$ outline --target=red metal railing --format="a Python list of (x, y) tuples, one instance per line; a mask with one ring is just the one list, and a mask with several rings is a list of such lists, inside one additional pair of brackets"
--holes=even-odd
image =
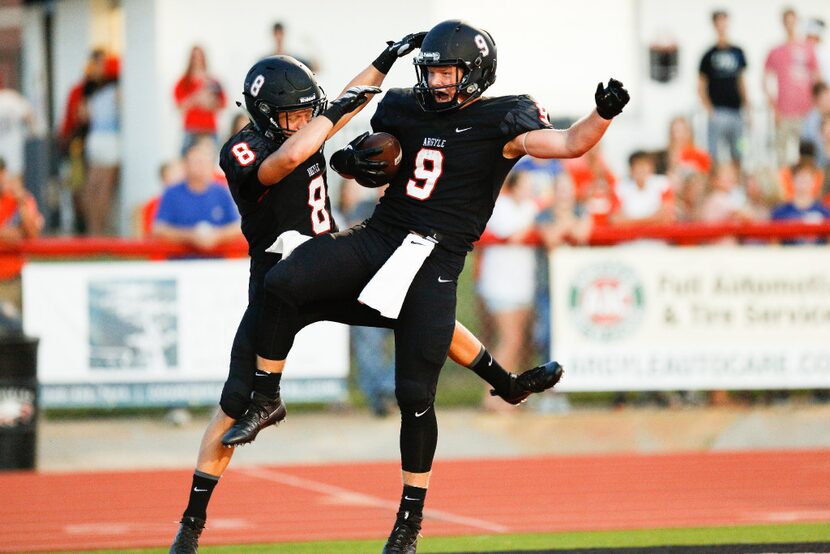
[[(198, 250), (188, 246), (171, 243), (156, 239), (134, 239), (103, 237), (61, 238), (47, 238), (9, 242), (0, 242), (0, 256), (27, 258), (98, 257), (140, 258), (157, 260), (190, 256), (223, 257), (244, 257), (247, 253), (247, 245), (242, 239), (208, 251)], [(770, 223), (725, 224), (714, 225), (696, 224), (675, 224), (669, 225), (602, 227), (594, 229), (589, 241), (590, 245), (611, 245), (638, 239), (657, 239), (679, 244), (707, 243), (727, 236), (732, 236), (742, 239), (771, 240), (783, 240), (796, 238), (830, 236), (830, 222), (811, 224), (796, 222), (774, 222)], [(505, 242), (486, 232), (478, 244), (484, 246)], [(531, 232), (524, 244), (535, 245), (543, 244), (538, 232)]]
[[(782, 221), (766, 223), (725, 224), (714, 225), (695, 223), (674, 224), (668, 225), (597, 227), (593, 230), (588, 243), (597, 246), (614, 244), (641, 239), (657, 239), (682, 245), (707, 243), (730, 236), (742, 239), (749, 239), (769, 241), (830, 236), (830, 222), (815, 224)], [(478, 244), (483, 246), (506, 242), (485, 231)], [(534, 231), (527, 237), (526, 244), (541, 245), (542, 241), (540, 234)]]

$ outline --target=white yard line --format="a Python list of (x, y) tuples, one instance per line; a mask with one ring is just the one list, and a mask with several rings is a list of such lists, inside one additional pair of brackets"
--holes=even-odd
[[(345, 488), (268, 469), (254, 468), (240, 468), (235, 471), (251, 477), (266, 480), (301, 489), (310, 491), (329, 496), (338, 502), (394, 510), (398, 510), (398, 504), (381, 498), (350, 490)], [(463, 516), (440, 510), (428, 509), (425, 513), (425, 517), (495, 533), (504, 533), (509, 531), (508, 527), (492, 522)]]

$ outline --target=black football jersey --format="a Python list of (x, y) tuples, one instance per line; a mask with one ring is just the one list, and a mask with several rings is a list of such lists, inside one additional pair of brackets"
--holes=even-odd
[(390, 89), (380, 103), (371, 121), (374, 132), (388, 132), (398, 139), (402, 148), (401, 167), (375, 210), (372, 220), (426, 234), (439, 233), (441, 246), (453, 251), (464, 252), (472, 250), (474, 242), (479, 239), (492, 213), (496, 199), (506, 176), (519, 158), (506, 159), (502, 153), (505, 144), (523, 132), (550, 127), (547, 113), (528, 95), (483, 98), (462, 109), (441, 113), (430, 113), (422, 110), (411, 89)]
[(260, 164), (279, 146), (259, 133), (249, 124), (225, 143), (220, 154), (220, 165), (226, 176), (231, 194), (240, 212), (242, 231), (249, 244), (249, 253), (252, 258), (260, 258), (282, 232), (295, 230), (305, 235), (313, 236), (337, 230), (331, 211), (330, 201), (327, 193), (326, 164), (322, 149), (298, 166), (294, 171), (272, 186), (264, 186), (260, 182), (257, 175)]

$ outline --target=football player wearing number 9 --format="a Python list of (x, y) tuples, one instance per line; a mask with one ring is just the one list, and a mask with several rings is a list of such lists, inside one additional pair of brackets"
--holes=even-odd
[[(610, 79), (608, 86), (598, 85), (595, 95), (596, 109), (565, 130), (552, 129), (545, 112), (528, 96), (481, 97), (496, 78), (496, 45), (488, 32), (456, 19), (438, 24), (428, 32), (415, 59), (417, 82), (413, 88), (388, 90), (372, 118), (373, 130), (389, 132), (400, 141), (404, 155), (400, 168), (368, 223), (341, 233), (316, 238), (299, 247), (290, 257), (270, 270), (264, 283), (267, 291), (283, 300), (279, 311), (266, 310), (263, 321), (273, 334), (272, 349), (259, 349), (258, 356), (279, 368), (293, 343), (292, 326), (283, 323), (296, 317), (302, 307), (321, 299), (365, 297), (378, 275), (395, 274), (399, 262), (415, 259), (403, 254), (427, 242), (418, 237), (429, 237), (437, 242), (408, 285), (395, 327), (396, 351), (396, 395), (401, 412), (400, 445), (404, 488), (396, 521), (384, 549), (384, 553), (415, 552), (437, 439), (437, 423), (433, 405), (439, 373), (449, 351), (455, 323), (456, 283), (466, 256), (485, 228), (504, 178), (522, 154), (543, 158), (571, 158), (581, 156), (599, 141), (615, 116), (619, 114), (630, 98), (620, 82)], [(344, 173), (357, 175), (371, 154), (355, 143), (332, 155), (331, 167)], [(387, 284), (390, 291), (399, 285), (393, 277)]]
[[(170, 553), (197, 553), (199, 537), (205, 525), (207, 506), (216, 483), (230, 462), (234, 449), (223, 446), (222, 440), (234, 424), (258, 419), (260, 413), (265, 411), (264, 419), (273, 423), (285, 417), (285, 408), (279, 397), (279, 374), (255, 370), (257, 324), (265, 299), (263, 283), (265, 275), (280, 259), (280, 255), (267, 250), (284, 231), (296, 231), (309, 237), (336, 231), (326, 187), (326, 164), (321, 150), (325, 140), (339, 130), (377, 89), (396, 58), (412, 52), (426, 33), (408, 35), (396, 43), (390, 42), (376, 62), (353, 79), (341, 96), (327, 109), (325, 96), (312, 74), (305, 66), (288, 56), (274, 56), (259, 61), (248, 71), (243, 92), (251, 122), (225, 144), (221, 151), (220, 162), (241, 215), (243, 232), (248, 242), (251, 265), (249, 280), (249, 303), (238, 328), (231, 351), (229, 376), (223, 388), (219, 408), (204, 433), (186, 508)], [(504, 371), (497, 362), (489, 361), (480, 343), (459, 323), (453, 356), (458, 362), (471, 367), (490, 382), (505, 401), (516, 404), (531, 394), (553, 386), (559, 377), (558, 367), (542, 366), (515, 376)], [(389, 327), (395, 322), (382, 317), (376, 312), (350, 299), (344, 302), (324, 302), (306, 307), (299, 325), (325, 319), (360, 325)]]

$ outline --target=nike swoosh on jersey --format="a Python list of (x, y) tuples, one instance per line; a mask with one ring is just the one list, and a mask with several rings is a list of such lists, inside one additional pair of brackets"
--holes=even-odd
[(460, 129), (456, 127), (455, 132), (457, 133), (461, 133), (469, 130), (473, 128), (472, 127), (468, 127), (466, 128)]

